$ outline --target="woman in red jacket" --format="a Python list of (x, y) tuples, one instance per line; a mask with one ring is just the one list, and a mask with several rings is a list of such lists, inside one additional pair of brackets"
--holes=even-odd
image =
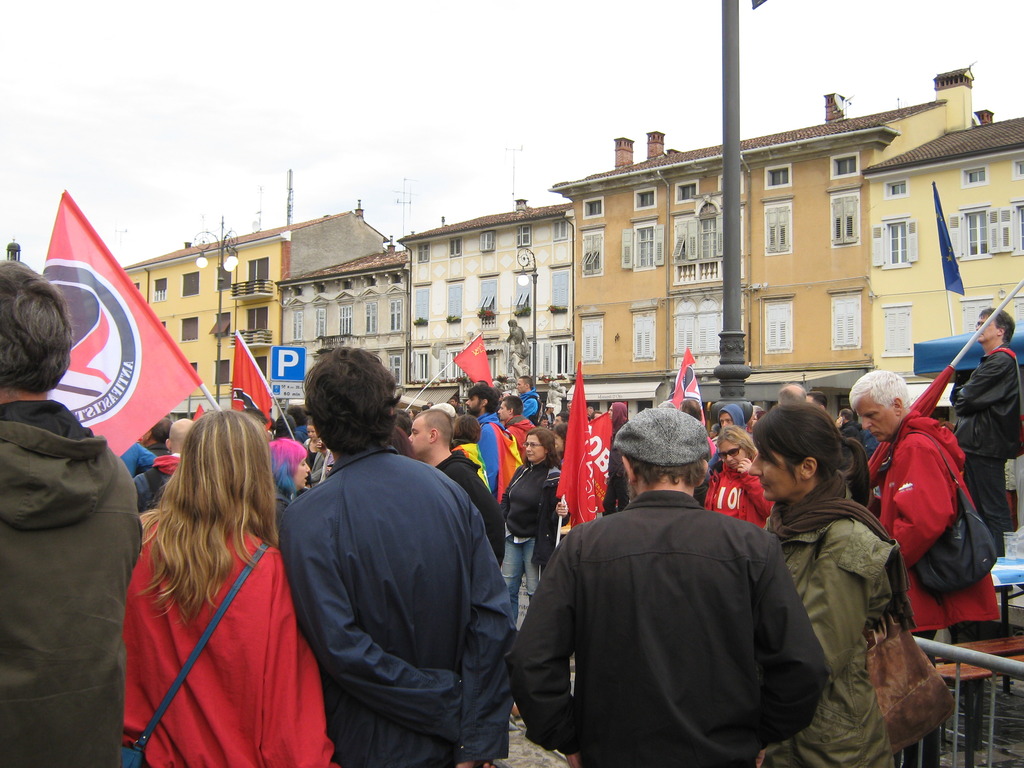
[(143, 516), (143, 549), (129, 585), (124, 631), (127, 654), (127, 678), (123, 745), (128, 746), (141, 734), (236, 578), (261, 543), (271, 544), (249, 575), (158, 725), (145, 750), (148, 766), (205, 766), (317, 768), (332, 766), (333, 746), (327, 737), (324, 706), (317, 662), (299, 629), (277, 542), (274, 488), (267, 440), (253, 420), (238, 411), (208, 413), (195, 423), (184, 443), (180, 465), (166, 485), (158, 508)]
[(756, 452), (752, 439), (743, 427), (730, 424), (722, 428), (717, 440), (718, 455), (723, 459), (711, 475), (705, 501), (705, 508), (750, 522), (762, 528), (771, 511), (772, 503), (764, 498), (763, 489), (757, 477), (748, 473)]

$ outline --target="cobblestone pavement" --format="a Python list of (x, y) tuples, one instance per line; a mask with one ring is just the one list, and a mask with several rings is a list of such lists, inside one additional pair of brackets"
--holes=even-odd
[(564, 758), (556, 753), (548, 751), (529, 741), (525, 735), (525, 726), (520, 718), (514, 718), (510, 723), (509, 738), (510, 742), (508, 758), (496, 761), (495, 765), (499, 768), (564, 768), (567, 764)]

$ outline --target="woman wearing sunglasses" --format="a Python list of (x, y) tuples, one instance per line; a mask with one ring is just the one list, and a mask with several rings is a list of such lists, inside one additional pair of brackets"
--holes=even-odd
[(763, 528), (771, 510), (771, 502), (766, 500), (759, 479), (748, 472), (757, 453), (750, 436), (743, 427), (730, 424), (723, 427), (717, 440), (718, 455), (721, 459), (711, 474), (705, 501), (705, 508), (750, 522)]

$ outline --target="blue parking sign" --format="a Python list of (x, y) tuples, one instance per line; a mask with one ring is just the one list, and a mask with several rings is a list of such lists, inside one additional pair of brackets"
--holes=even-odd
[(305, 381), (306, 351), (304, 347), (274, 346), (271, 348), (270, 365), (270, 381)]

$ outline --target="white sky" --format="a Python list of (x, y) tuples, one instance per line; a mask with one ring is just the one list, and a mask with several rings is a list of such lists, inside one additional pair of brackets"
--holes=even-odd
[[(253, 231), (262, 192), (262, 228), (285, 225), (287, 169), (294, 169), (294, 222), (349, 210), (361, 199), (369, 223), (386, 235), (405, 234), (513, 208), (512, 159), (515, 155), (515, 194), (535, 206), (563, 202), (548, 187), (613, 167), (613, 138), (632, 137), (637, 159), (646, 159), (646, 131), (665, 131), (667, 147), (683, 150), (721, 143), (721, 4), (713, 0), (633, 3), (522, 0), (518, 3), (300, 0), (284, 3), (185, 0), (171, 5), (106, 0), (99, 4), (55, 0), (49, 3), (5, 3), (0, 18), (4, 38), (0, 83), (0, 248), (16, 236), (26, 263), (41, 270), (61, 192), (68, 190), (123, 265), (171, 252), (205, 228), (219, 232), (220, 216), (240, 235)], [(1024, 8), (1020, 0), (987, 0), (969, 8), (957, 0), (770, 0), (756, 11), (740, 0), (743, 138), (822, 123), (825, 92), (853, 97), (850, 117), (932, 100), (934, 74), (974, 64), (974, 109), (991, 108), (998, 120), (1024, 116), (1024, 95), (1019, 76), (1019, 34)], [(404, 178), (412, 195), (411, 209), (400, 204)]]

